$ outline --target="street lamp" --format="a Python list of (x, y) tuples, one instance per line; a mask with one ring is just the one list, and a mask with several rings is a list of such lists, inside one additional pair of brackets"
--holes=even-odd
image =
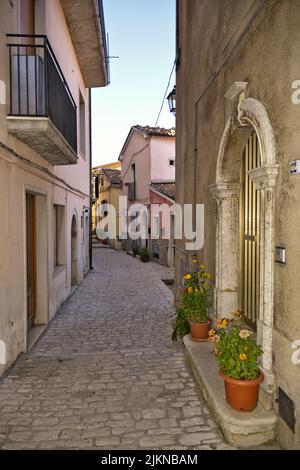
[(167, 97), (168, 102), (170, 111), (172, 113), (175, 115), (176, 115), (176, 86), (174, 86), (172, 90)]

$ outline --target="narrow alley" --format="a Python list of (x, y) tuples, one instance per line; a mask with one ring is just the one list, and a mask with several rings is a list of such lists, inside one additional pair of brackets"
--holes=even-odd
[(94, 268), (83, 281), (70, 299), (61, 307), (45, 334), (28, 354), (23, 354), (0, 385), (0, 447), (4, 449), (93, 449), (215, 449), (228, 448), (198, 393), (192, 376), (186, 365), (182, 346), (173, 344), (170, 338), (173, 311), (171, 290), (161, 280), (171, 278), (171, 270), (156, 263), (141, 263), (139, 259), (107, 248), (94, 249)]

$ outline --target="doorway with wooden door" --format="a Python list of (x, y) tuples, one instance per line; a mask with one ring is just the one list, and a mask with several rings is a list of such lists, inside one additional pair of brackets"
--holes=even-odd
[(259, 313), (260, 298), (259, 294), (260, 290), (259, 285), (260, 279), (260, 191), (257, 190), (249, 175), (250, 171), (261, 166), (261, 158), (258, 140), (256, 133), (253, 133), (248, 140), (244, 150), (241, 168), (241, 184), (240, 207), (240, 240), (241, 244), (240, 249), (241, 256), (240, 271), (240, 297), (241, 309), (244, 321), (256, 331), (257, 320)]
[(36, 273), (36, 204), (35, 195), (28, 193), (26, 195), (26, 255), (27, 277), (27, 327), (28, 331), (34, 326), (35, 322), (37, 304)]
[(77, 242), (77, 220), (75, 214), (74, 214), (72, 218), (71, 229), (71, 287), (75, 287), (78, 283), (78, 263)]

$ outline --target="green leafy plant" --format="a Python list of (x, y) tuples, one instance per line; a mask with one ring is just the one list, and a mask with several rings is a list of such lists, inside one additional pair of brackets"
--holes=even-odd
[(189, 325), (188, 320), (185, 313), (183, 309), (179, 308), (177, 310), (176, 318), (173, 324), (173, 328), (172, 335), (171, 337), (173, 341), (176, 341), (186, 335), (189, 331)]
[(261, 347), (255, 343), (252, 337), (252, 331), (237, 325), (230, 326), (230, 320), (222, 319), (217, 321), (217, 329), (209, 331), (209, 341), (214, 343), (215, 352), (219, 366), (220, 371), (227, 376), (239, 380), (255, 380), (260, 374), (258, 359), (263, 352)]
[(149, 252), (147, 247), (146, 246), (141, 249), (139, 255), (140, 253), (140, 260), (143, 262), (148, 262), (149, 260)]
[(183, 291), (181, 296), (177, 313), (173, 326), (172, 339), (175, 341), (185, 335), (189, 332), (189, 320), (200, 323), (205, 323), (209, 322), (208, 311), (211, 304), (211, 286), (212, 276), (206, 270), (204, 265), (200, 265), (199, 269), (196, 269), (192, 272), (187, 272), (184, 276), (183, 281), (184, 279)]

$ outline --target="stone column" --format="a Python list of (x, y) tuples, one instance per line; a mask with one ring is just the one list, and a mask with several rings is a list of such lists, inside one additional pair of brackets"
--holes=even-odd
[(215, 316), (218, 318), (229, 317), (231, 312), (237, 309), (239, 305), (239, 207), (240, 187), (240, 183), (217, 183), (209, 187), (209, 188), (217, 202), (217, 220), (216, 243), (215, 306)]
[(278, 165), (266, 165), (249, 171), (249, 176), (261, 194), (260, 225), (260, 306), (259, 317), (257, 321), (257, 343), (262, 345), (263, 353), (261, 365), (265, 375), (265, 381), (263, 386), (266, 392), (270, 394), (274, 392), (274, 379), (272, 370), (273, 364), (273, 331), (274, 277), (274, 196), (276, 180), (278, 173)]

